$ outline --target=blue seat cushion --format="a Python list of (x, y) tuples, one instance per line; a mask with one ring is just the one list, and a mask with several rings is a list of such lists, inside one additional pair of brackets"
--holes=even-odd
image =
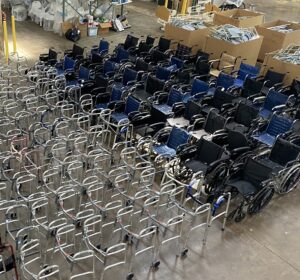
[(258, 141), (268, 145), (268, 146), (272, 146), (275, 142), (275, 137), (265, 132), (264, 132), (259, 135), (255, 136), (252, 137), (257, 140), (258, 140)]
[(114, 121), (118, 122), (124, 119), (128, 119), (128, 116), (126, 114), (122, 113), (112, 113), (112, 114), (111, 116)]
[(272, 112), (266, 109), (262, 109), (259, 113), (259, 116), (265, 119), (268, 119), (270, 116)]
[(237, 88), (243, 87), (244, 81), (245, 80), (239, 79), (237, 78), (234, 83), (234, 87), (239, 87)]
[(100, 109), (107, 109), (108, 107), (108, 103), (98, 103), (100, 104), (96, 104), (95, 107), (95, 108)]
[(56, 69), (57, 71), (57, 75), (63, 75), (64, 74), (64, 70), (62, 68), (58, 68)]
[(167, 157), (174, 157), (176, 155), (176, 151), (175, 150), (171, 148), (166, 145), (162, 144), (163, 145), (153, 146), (153, 151), (160, 155), (165, 155)]
[(172, 107), (165, 104), (156, 104), (154, 105), (153, 106), (153, 107), (161, 112), (166, 115), (171, 115), (172, 113)]

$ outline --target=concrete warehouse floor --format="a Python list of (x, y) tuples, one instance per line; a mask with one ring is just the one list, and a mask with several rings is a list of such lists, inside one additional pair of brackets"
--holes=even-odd
[[(192, 239), (192, 249), (185, 259), (176, 259), (174, 255), (163, 259), (159, 270), (150, 274), (145, 267), (138, 279), (154, 279), (175, 280), (180, 279), (193, 280), (197, 279), (216, 280), (246, 280), (250, 279), (261, 280), (279, 280), (283, 279), (300, 280), (300, 242), (299, 238), (300, 228), (300, 194), (298, 189), (285, 196), (275, 197), (267, 208), (260, 214), (252, 217), (248, 217), (239, 224), (229, 223), (225, 231), (221, 231), (218, 222), (213, 226), (209, 233), (207, 245), (204, 249), (201, 241), (202, 235), (198, 232), (199, 240), (196, 232)], [(17, 33), (18, 51), (32, 61), (36, 60), (39, 54), (47, 51), (51, 46), (61, 50), (73, 46), (71, 42), (51, 32), (44, 32), (42, 28), (31, 21), (17, 23)], [(111, 32), (105, 36), (116, 44), (123, 41), (129, 31), (139, 35), (153, 34), (158, 36), (162, 34), (156, 21), (155, 14), (155, 3), (135, 0), (133, 4), (125, 7), (128, 12), (128, 20), (132, 26), (130, 30), (120, 33)], [(266, 13), (266, 20), (281, 19), (299, 21), (300, 7), (300, 0), (267, 0), (263, 1), (255, 0), (248, 0), (247, 4), (253, 3), (257, 4), (257, 10)], [(84, 38), (78, 43), (82, 46), (91, 47), (99, 42), (99, 38)], [(124, 279), (124, 273), (120, 278), (115, 274), (112, 279)]]

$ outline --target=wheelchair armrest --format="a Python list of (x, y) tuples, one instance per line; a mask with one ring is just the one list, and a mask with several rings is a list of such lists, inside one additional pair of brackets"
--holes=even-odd
[(119, 82), (123, 81), (122, 80), (123, 75), (121, 74), (114, 74), (113, 79), (115, 80), (113, 81)]
[(115, 71), (108, 71), (110, 72), (106, 72), (105, 75), (105, 76), (109, 78), (109, 77), (113, 77), (115, 75)]
[(299, 160), (295, 159), (297, 160), (292, 160), (287, 162), (285, 167), (290, 167), (294, 164), (299, 162)]
[(259, 91), (259, 93), (254, 94), (247, 97), (248, 100), (252, 100), (256, 98), (257, 97), (262, 96), (262, 95)]
[(206, 96), (208, 97), (203, 97), (205, 98), (201, 99), (201, 105), (207, 105), (211, 104), (212, 100), (213, 100), (213, 96)]
[(114, 106), (113, 110), (116, 112), (123, 112), (125, 109), (126, 103), (123, 101), (116, 101), (114, 105)]
[(177, 154), (191, 146), (191, 144), (189, 143), (184, 143), (186, 144), (182, 144), (178, 146), (176, 150), (176, 154)]
[(201, 92), (197, 93), (193, 96), (191, 96), (195, 99), (202, 99), (200, 98), (204, 96), (208, 93), (204, 91), (205, 92)]
[(107, 107), (108, 109), (113, 110), (115, 109), (116, 103), (119, 101), (110, 101), (112, 102), (108, 102)]
[(272, 108), (272, 112), (280, 111), (284, 109), (285, 107), (286, 109), (286, 104), (280, 104), (282, 105), (278, 105)]
[(195, 120), (192, 125), (192, 129), (195, 131), (196, 130), (202, 129), (204, 125), (205, 121), (205, 119), (203, 118), (199, 118), (201, 119), (195, 119)]
[(201, 114), (195, 114), (197, 115), (193, 115), (190, 120), (190, 124), (194, 123), (196, 120), (203, 119), (205, 120), (204, 116)]
[(235, 104), (231, 103), (226, 103), (222, 105), (220, 111), (221, 112), (223, 112), (236, 106)]
[(229, 66), (225, 66), (220, 69), (220, 71), (221, 71), (232, 68), (233, 70), (234, 66), (235, 65), (227, 65)]
[[(128, 115), (130, 120), (134, 126), (141, 125), (146, 125), (150, 119), (151, 117), (151, 115), (147, 112), (139, 112), (132, 115), (131, 114), (131, 113)], [(132, 113), (134, 113), (133, 111)]]
[(227, 141), (228, 135), (227, 131), (226, 133), (222, 133), (214, 134), (212, 136), (211, 141), (215, 143), (223, 146)]
[(252, 149), (248, 146), (243, 146), (245, 147), (241, 147), (233, 149), (230, 153), (233, 157), (249, 151)]
[(163, 104), (167, 102), (168, 97), (168, 93), (164, 92), (162, 92), (156, 95), (154, 95), (154, 99), (156, 103), (157, 101), (157, 104)]
[(174, 112), (174, 116), (177, 117), (183, 115), (185, 110), (185, 106), (183, 102), (176, 102), (178, 103), (174, 103), (172, 107), (172, 111)]
[(263, 101), (267, 98), (264, 96), (259, 96), (261, 97), (257, 97), (253, 99), (253, 102), (256, 103), (260, 103), (265, 102)]
[(126, 85), (127, 86), (134, 86), (135, 85), (137, 81), (135, 80), (131, 80), (133, 81), (128, 81)]
[(276, 90), (282, 86), (283, 84), (283, 82), (279, 82), (281, 83), (277, 83), (272, 86), (276, 89)]
[(210, 163), (208, 166), (206, 173), (210, 172), (214, 169), (221, 163), (225, 162), (229, 160), (229, 156), (225, 156), (227, 157), (221, 158)]
[(128, 114), (128, 119), (131, 119), (138, 114), (142, 113), (139, 111), (133, 111)]
[(181, 151), (177, 153), (177, 155), (180, 159), (181, 161), (185, 161), (194, 157), (196, 153), (197, 150), (197, 146), (195, 145), (190, 145), (185, 147), (181, 150)]
[(212, 134), (215, 135), (222, 134), (226, 133), (227, 135), (227, 133), (226, 129), (219, 129), (221, 130), (217, 130)]

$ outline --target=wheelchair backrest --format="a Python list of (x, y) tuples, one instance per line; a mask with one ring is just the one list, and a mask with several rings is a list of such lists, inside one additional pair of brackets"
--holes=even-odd
[(167, 105), (171, 106), (172, 107), (175, 103), (180, 102), (181, 102), (183, 98), (183, 94), (180, 91), (173, 88), (171, 88), (171, 89), (168, 96)]
[(248, 157), (244, 166), (243, 171), (243, 179), (250, 182), (255, 186), (257, 187), (261, 187), (261, 182), (262, 182), (268, 179), (270, 174), (272, 171), (272, 169), (255, 160), (250, 157)]
[(248, 77), (253, 78), (257, 76), (258, 76), (259, 72), (259, 68), (248, 64), (246, 64), (242, 62), (239, 69), (238, 74), (238, 78), (242, 80), (245, 80), (247, 76)]
[(280, 138), (277, 138), (275, 143), (272, 148), (269, 158), (270, 160), (279, 164), (282, 166), (284, 166), (290, 161), (296, 160), (298, 158), (300, 151), (300, 147), (285, 140)]
[(230, 87), (234, 85), (235, 79), (233, 76), (226, 74), (221, 72), (218, 77), (216, 83), (216, 87), (221, 87), (225, 89), (226, 90)]
[(75, 66), (76, 61), (72, 58), (68, 56), (65, 56), (64, 59), (64, 70), (72, 70), (76, 67)]
[(112, 87), (111, 96), (111, 101), (116, 101), (121, 100), (122, 94), (123, 93), (122, 89), (116, 86), (114, 86)]
[(58, 55), (56, 51), (50, 48), (49, 51), (48, 56), (50, 61), (51, 60), (57, 60), (57, 55)]
[(210, 141), (206, 140), (202, 138), (203, 139), (200, 139), (196, 145), (197, 145), (197, 148), (195, 158), (203, 163), (207, 164), (207, 165), (221, 158), (223, 154), (225, 151), (222, 147)]
[(200, 50), (198, 50), (196, 55), (197, 57), (197, 61), (203, 61), (208, 62), (209, 58), (209, 53), (204, 52)]
[(209, 89), (209, 84), (205, 82), (198, 79), (194, 79), (191, 90), (190, 94), (192, 95), (190, 96), (194, 96), (197, 93), (203, 92), (207, 92)]
[(242, 133), (238, 131), (230, 130), (228, 131), (227, 140), (228, 146), (228, 150), (232, 151), (234, 149), (242, 147), (246, 147), (249, 146), (246, 136)]
[(82, 56), (84, 52), (84, 48), (81, 47), (75, 44), (73, 46), (73, 57), (76, 58), (78, 56)]
[(176, 56), (178, 57), (182, 57), (188, 55), (190, 55), (192, 50), (192, 48), (179, 43), (178, 45), (177, 43)]
[(106, 53), (108, 53), (110, 44), (109, 43), (108, 41), (104, 40), (100, 40), (99, 45), (99, 52)]
[(146, 39), (145, 43), (150, 46), (154, 46), (153, 45), (155, 41), (155, 37), (153, 37), (150, 35), (149, 34), (146, 38)]
[(128, 96), (126, 102), (125, 109), (124, 113), (128, 115), (130, 113), (135, 111), (139, 111), (140, 103), (138, 100), (131, 96)]
[(118, 62), (118, 63), (122, 61), (123, 60), (127, 60), (129, 57), (129, 52), (125, 49), (121, 47), (120, 46), (117, 50), (116, 55), (116, 62)]
[(169, 80), (170, 76), (171, 76), (171, 72), (168, 68), (164, 67), (158, 66), (155, 74), (156, 78), (158, 78), (158, 79), (166, 81)]
[(142, 59), (143, 58), (138, 58), (136, 61), (135, 67), (136, 71), (148, 71), (149, 67), (149, 64)]
[(275, 71), (269, 70), (267, 70), (267, 73), (265, 75), (264, 80), (267, 81), (265, 80), (269, 81), (268, 86), (273, 86), (273, 85), (278, 83), (282, 83), (283, 80), (285, 76), (286, 75)]
[(168, 56), (161, 51), (156, 49), (153, 49), (151, 52), (151, 60), (155, 63), (159, 63), (157, 62), (163, 61), (168, 59)]
[(189, 133), (186, 131), (180, 128), (174, 126), (172, 129), (166, 144), (169, 147), (176, 150), (179, 145), (186, 144), (188, 141), (190, 137)]
[(109, 60), (107, 60), (104, 62), (103, 69), (103, 74), (107, 74), (106, 73), (115, 71), (115, 65), (116, 67), (115, 63)]
[(234, 117), (234, 121), (239, 124), (241, 124), (247, 127), (250, 127), (253, 120), (257, 117), (258, 113), (258, 109), (255, 108), (244, 103), (240, 102), (238, 106)]
[(126, 67), (123, 74), (123, 85), (127, 85), (128, 82), (133, 81), (137, 79), (137, 72), (134, 70), (128, 67)]
[(137, 46), (139, 38), (136, 37), (129, 34), (128, 34), (125, 40), (124, 45), (124, 49), (127, 50), (128, 48), (135, 47)]
[(177, 69), (180, 69), (184, 67), (184, 61), (179, 58), (175, 56), (172, 56), (170, 61), (170, 65), (176, 65)]
[(293, 121), (284, 117), (280, 116), (276, 114), (273, 114), (271, 119), (266, 129), (266, 133), (275, 137), (290, 130), (292, 128), (293, 122)]
[(215, 91), (213, 98), (213, 107), (220, 109), (224, 103), (225, 104), (232, 103), (232, 101), (235, 97), (234, 95), (225, 91), (223, 91), (217, 88)]
[(211, 110), (207, 116), (204, 126), (204, 130), (209, 133), (211, 134), (218, 130), (223, 129), (225, 125), (226, 121), (226, 118), (220, 115), (213, 110)]
[(90, 78), (90, 70), (88, 68), (81, 66), (80, 65), (79, 72), (79, 79), (85, 80), (89, 80)]
[(237, 58), (224, 52), (221, 54), (220, 61), (218, 67), (219, 70), (222, 70), (224, 67), (231, 66), (235, 65), (237, 59), (235, 59)]
[(260, 92), (263, 86), (263, 82), (262, 81), (258, 81), (250, 77), (247, 77), (244, 83), (243, 88), (241, 94), (241, 96), (246, 98), (252, 95)]
[(103, 58), (99, 53), (95, 52), (91, 52), (91, 62), (94, 63), (102, 63), (103, 59)]
[(146, 89), (146, 92), (152, 95), (157, 91), (163, 90), (165, 82), (161, 80), (150, 74), (147, 77), (146, 86), (145, 91)]
[(280, 93), (277, 91), (272, 89), (272, 90), (269, 91), (264, 102), (263, 108), (268, 110), (271, 111), (276, 106), (286, 104), (288, 99), (288, 96), (284, 94)]
[(209, 61), (203, 61), (198, 58), (195, 65), (195, 72), (200, 75), (208, 75), (210, 71), (210, 66), (208, 62)]
[(200, 113), (201, 111), (201, 105), (198, 103), (192, 100), (189, 100), (187, 103), (184, 114), (184, 118), (188, 120), (189, 120), (195, 115)]
[(171, 40), (169, 39), (167, 39), (163, 37), (160, 37), (158, 44), (158, 50), (162, 52), (164, 52), (168, 50), (169, 48), (170, 50)]

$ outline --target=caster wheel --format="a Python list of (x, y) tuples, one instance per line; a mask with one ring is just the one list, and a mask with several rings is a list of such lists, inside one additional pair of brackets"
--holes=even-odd
[(128, 280), (135, 278), (134, 277), (134, 272), (133, 274), (132, 272), (128, 274), (126, 278)]
[(160, 262), (158, 259), (156, 262), (155, 260), (152, 264), (152, 266), (154, 269), (158, 269), (160, 264)]
[(181, 253), (181, 257), (186, 257), (188, 252), (188, 250), (186, 247)]
[(246, 217), (246, 214), (245, 213), (241, 213), (235, 217), (235, 222), (239, 223), (240, 222)]

